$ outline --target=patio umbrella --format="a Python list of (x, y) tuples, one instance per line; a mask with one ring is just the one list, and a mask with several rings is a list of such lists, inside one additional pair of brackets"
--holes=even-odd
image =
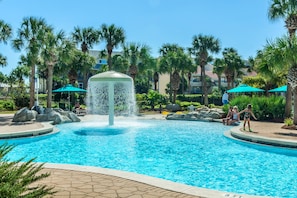
[(265, 90), (253, 87), (245, 84), (242, 84), (232, 89), (228, 90), (227, 89), (227, 93), (241, 93), (256, 92), (264, 92)]
[(65, 85), (65, 86), (58, 89), (51, 91), (54, 93), (68, 93), (68, 97), (69, 107), (70, 109), (70, 92), (81, 92), (83, 93), (88, 92), (84, 89), (83, 89), (76, 87), (72, 86), (74, 85), (69, 84)]
[(269, 90), (268, 92), (286, 92), (287, 90), (287, 85), (285, 85), (283, 86)]

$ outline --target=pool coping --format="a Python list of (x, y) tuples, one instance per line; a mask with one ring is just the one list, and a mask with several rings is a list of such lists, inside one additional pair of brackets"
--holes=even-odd
[(230, 137), (230, 136), (236, 139), (258, 144), (273, 146), (286, 148), (293, 149), (297, 149), (297, 141), (295, 140), (280, 139), (269, 137), (265, 137), (253, 134), (254, 133), (250, 132), (245, 133), (240, 130), (241, 128), (241, 126), (237, 126), (232, 128), (228, 131), (224, 133), (225, 136)]
[(36, 136), (44, 135), (46, 134), (58, 132), (58, 130), (53, 124), (52, 126), (52, 122), (40, 122), (40, 123), (42, 126), (42, 128), (33, 129), (29, 130), (25, 130), (12, 132), (1, 132), (0, 135), (0, 139), (7, 139), (20, 138)]
[[(84, 172), (93, 173), (118, 177), (130, 180), (149, 185), (157, 187), (176, 192), (179, 192), (184, 194), (191, 195), (208, 198), (224, 198), (228, 197), (237, 198), (235, 197), (242, 198), (264, 198), (270, 196), (261, 196), (242, 194), (233, 193), (198, 187), (192, 186), (171, 181), (141, 174), (130, 172), (112, 169), (95, 167), (91, 166), (85, 166), (70, 164), (45, 163), (43, 167), (45, 168), (54, 169), (68, 170)], [(36, 164), (41, 164), (40, 162)]]

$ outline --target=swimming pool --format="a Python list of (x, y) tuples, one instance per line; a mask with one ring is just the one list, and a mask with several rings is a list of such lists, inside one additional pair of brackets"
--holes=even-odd
[(158, 120), (141, 120), (130, 122), (122, 121), (111, 127), (106, 127), (106, 123), (84, 122), (58, 125), (60, 133), (41, 137), (27, 138), (7, 141), (18, 146), (9, 154), (10, 159), (18, 159), (24, 156), (28, 158), (38, 157), (36, 161), (42, 162), (76, 164), (116, 169), (148, 175), (194, 186), (224, 191), (254, 195), (264, 195), (282, 197), (297, 197), (297, 151), (260, 146), (234, 141), (223, 136), (223, 132), (230, 128), (219, 123)]

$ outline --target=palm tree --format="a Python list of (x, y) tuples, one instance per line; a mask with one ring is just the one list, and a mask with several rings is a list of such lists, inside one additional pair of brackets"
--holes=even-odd
[(234, 87), (234, 81), (242, 74), (241, 70), (244, 66), (243, 62), (241, 58), (238, 54), (236, 50), (233, 48), (225, 48), (223, 51), (223, 62), (225, 66), (225, 68), (224, 73), (227, 79), (228, 86), (228, 90), (229, 89)]
[(217, 58), (216, 58), (214, 62), (214, 65), (213, 72), (217, 74), (218, 78), (218, 87), (220, 91), (222, 89), (221, 84), (221, 80), (222, 74), (223, 74), (226, 67), (223, 59)]
[[(3, 42), (5, 44), (7, 44), (7, 41), (11, 38), (12, 34), (12, 29), (10, 25), (6, 23), (2, 20), (0, 20), (0, 43)], [(0, 56), (0, 66), (6, 66), (7, 64), (6, 57), (4, 57), (1, 53)]]
[(74, 51), (71, 61), (67, 69), (71, 69), (67, 71), (69, 72), (68, 73), (69, 83), (73, 85), (75, 85), (76, 81), (77, 81), (78, 73), (82, 67), (88, 67), (90, 68), (96, 64), (96, 59), (88, 54), (87, 54), (80, 51)]
[(11, 75), (13, 79), (14, 79), (18, 82), (18, 86), (16, 90), (18, 95), (23, 95), (25, 92), (25, 83), (24, 78), (29, 76), (30, 72), (30, 68), (25, 65), (19, 65), (18, 67), (13, 70), (12, 71), (10, 75)]
[(123, 46), (124, 51), (124, 57), (128, 59), (129, 59), (130, 66), (129, 67), (129, 73), (133, 80), (134, 82), (135, 80), (135, 78), (138, 72), (138, 65), (141, 65), (142, 59), (148, 56), (150, 50), (148, 46), (134, 43), (128, 43)]
[(287, 37), (279, 38), (274, 42), (268, 43), (260, 55), (258, 55), (257, 63), (257, 67), (267, 68), (267, 70), (271, 72), (278, 71), (288, 71), (287, 77), (287, 81), (292, 88), (294, 96), (294, 124), (297, 124), (297, 67), (297, 40), (296, 35), (292, 37)]
[[(272, 3), (270, 7), (268, 12), (268, 16), (271, 20), (275, 20), (281, 18), (281, 19), (285, 19), (285, 25), (288, 31), (289, 35), (291, 39), (295, 36), (295, 34), (297, 27), (297, 4), (296, 0), (272, 0)], [(285, 117), (290, 117), (292, 104), (292, 89), (289, 82), (287, 83), (286, 102), (285, 113)], [(292, 70), (291, 71), (295, 73), (297, 73)]]
[(41, 55), (43, 59), (47, 69), (47, 108), (51, 108), (52, 97), (53, 81), (53, 76), (54, 68), (58, 61), (59, 51), (62, 46), (63, 41), (65, 38), (65, 34), (62, 30), (56, 34), (55, 35), (52, 31), (48, 31), (45, 35), (44, 45), (41, 52)]
[(100, 31), (101, 39), (106, 42), (106, 47), (108, 54), (108, 62), (109, 70), (111, 70), (113, 69), (112, 64), (112, 60), (111, 56), (114, 48), (116, 48), (119, 44), (123, 44), (125, 40), (125, 34), (123, 28), (119, 27), (117, 27), (113, 24), (109, 26), (108, 26), (105, 24), (103, 24)]
[[(72, 33), (72, 37), (76, 44), (80, 44), (82, 52), (87, 53), (89, 52), (89, 49), (93, 47), (93, 45), (98, 43), (100, 38), (100, 32), (91, 27), (85, 28), (74, 27), (74, 32)], [(88, 67), (82, 66), (84, 67), (80, 69), (83, 71), (83, 86), (86, 90), (87, 86), (89, 73), (90, 68)]]
[[(183, 48), (175, 44), (166, 44), (160, 49), (160, 54), (161, 52), (162, 56), (159, 63), (160, 72), (169, 72), (170, 76), (170, 98), (173, 104), (176, 100), (176, 94), (180, 87), (180, 79), (181, 81), (180, 72), (183, 70), (188, 67), (189, 61), (186, 54), (185, 53)], [(171, 90), (173, 90), (173, 97), (172, 99), (171, 93)]]
[(29, 64), (31, 68), (30, 85), (30, 106), (31, 108), (34, 104), (35, 96), (34, 98), (35, 86), (35, 67), (38, 62), (38, 58), (41, 48), (42, 48), (45, 36), (45, 33), (52, 30), (52, 28), (46, 24), (45, 20), (41, 18), (30, 17), (28, 18), (24, 18), (20, 28), (18, 29), (18, 33), (17, 38), (13, 40), (13, 47), (19, 51), (23, 49), (27, 50), (27, 56)]
[(210, 34), (209, 36), (200, 34), (198, 35), (193, 37), (192, 46), (189, 50), (191, 54), (195, 56), (196, 62), (201, 68), (202, 87), (203, 91), (204, 99), (204, 104), (208, 106), (208, 92), (207, 88), (205, 71), (205, 67), (209, 61), (210, 53), (218, 53), (220, 50), (220, 41), (212, 36)]
[(129, 61), (123, 56), (119, 54), (116, 54), (118, 55), (114, 55), (112, 58), (112, 61), (114, 65), (114, 70), (122, 73), (127, 73), (127, 69), (129, 66)]
[[(173, 78), (174, 66), (173, 62), (174, 58), (174, 52), (177, 52), (178, 50), (182, 50), (182, 48), (176, 44), (170, 44), (166, 43), (168, 44), (164, 44), (159, 51), (161, 55), (158, 65), (160, 74), (165, 73), (169, 73), (170, 78), (169, 89), (169, 98), (171, 102), (173, 102), (172, 95), (173, 86), (172, 82)], [(179, 82), (174, 82), (174, 84), (177, 84)], [(178, 80), (177, 77), (176, 80)]]

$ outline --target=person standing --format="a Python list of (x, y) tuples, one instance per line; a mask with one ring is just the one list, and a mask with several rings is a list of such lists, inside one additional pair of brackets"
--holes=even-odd
[(246, 106), (248, 107), (243, 110), (239, 112), (239, 114), (244, 113), (244, 119), (243, 130), (245, 131), (246, 122), (248, 124), (248, 128), (249, 132), (253, 132), (252, 131), (250, 127), (250, 119), (251, 115), (256, 121), (257, 119), (252, 111), (252, 106), (253, 105), (249, 104)]
[(228, 104), (229, 103), (228, 96), (229, 98), (227, 91), (225, 91), (222, 97), (222, 101), (223, 105)]

